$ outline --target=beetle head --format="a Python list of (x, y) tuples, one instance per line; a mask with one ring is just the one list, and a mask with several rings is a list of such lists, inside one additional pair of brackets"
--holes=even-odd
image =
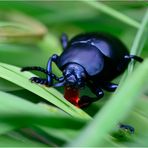
[(84, 69), (81, 65), (75, 63), (71, 63), (69, 64), (65, 67), (65, 68), (63, 72), (64, 78), (66, 82), (65, 85), (68, 86), (74, 87), (77, 88), (81, 88), (85, 86), (85, 83), (86, 73)]

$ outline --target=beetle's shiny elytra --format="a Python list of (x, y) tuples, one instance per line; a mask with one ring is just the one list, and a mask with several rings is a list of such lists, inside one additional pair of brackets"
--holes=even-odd
[[(72, 88), (76, 90), (81, 88), (85, 86), (85, 85), (89, 87), (92, 92), (98, 97), (94, 98), (86, 96), (83, 96), (75, 101), (71, 101), (74, 105), (82, 107), (86, 106), (95, 101), (101, 98), (104, 94), (102, 89), (109, 91), (115, 91), (118, 85), (111, 83), (112, 80), (124, 72), (127, 67), (129, 62), (133, 59), (142, 62), (142, 58), (135, 55), (130, 55), (125, 45), (117, 38), (113, 36), (108, 34), (96, 33), (88, 33), (82, 34), (76, 36), (69, 41), (67, 35), (63, 34), (61, 38), (62, 47), (64, 49), (61, 55), (57, 55), (55, 54), (49, 59), (46, 70), (40, 67), (26, 67), (22, 68), (22, 71), (33, 70), (37, 70), (43, 72), (48, 75), (46, 79), (35, 77), (31, 78), (32, 82), (43, 84), (47, 86), (55, 86), (53, 87), (65, 86), (70, 89)], [(63, 76), (59, 78), (54, 74), (52, 72), (52, 62), (54, 62), (63, 73)], [(53, 79), (59, 82), (57, 83), (53, 84)], [(68, 98), (69, 102), (71, 100)]]

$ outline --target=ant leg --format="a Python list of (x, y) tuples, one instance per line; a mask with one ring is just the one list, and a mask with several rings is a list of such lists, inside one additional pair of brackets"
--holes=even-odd
[(118, 84), (116, 84), (108, 82), (104, 81), (106, 82), (101, 82), (101, 88), (105, 90), (110, 92), (114, 92), (118, 86)]
[(88, 86), (90, 89), (97, 97), (82, 96), (80, 99), (79, 103), (78, 101), (79, 106), (83, 108), (84, 107), (88, 106), (89, 105), (93, 102), (97, 101), (102, 98), (104, 94), (102, 90), (98, 87), (97, 87), (93, 84), (89, 82), (88, 85)]
[(129, 60), (133, 59), (139, 62), (142, 62), (144, 60), (140, 57), (135, 55), (125, 55), (124, 57), (125, 59), (129, 59)]
[(61, 42), (63, 49), (67, 49), (66, 48), (68, 44), (68, 38), (66, 34), (64, 32), (61, 37)]

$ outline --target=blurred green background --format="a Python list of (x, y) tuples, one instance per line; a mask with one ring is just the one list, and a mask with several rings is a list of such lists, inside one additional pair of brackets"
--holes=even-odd
[[(57, 90), (44, 88), (30, 84), (28, 77), (32, 74), (20, 74), (19, 69), (4, 64), (8, 64), (20, 67), (29, 66), (40, 66), (45, 68), (49, 57), (54, 53), (60, 54), (63, 50), (60, 44), (60, 37), (63, 32), (67, 34), (69, 39), (80, 33), (87, 32), (106, 32), (116, 36), (123, 41), (130, 51), (131, 49), (136, 50), (135, 54), (140, 54), (141, 57), (145, 59), (148, 55), (148, 44), (147, 40), (148, 18), (147, 2), (142, 2), (138, 1), (134, 2), (120, 2), (104, 1), (100, 2), (94, 1), (17, 1), (10, 2), (0, 1), (0, 68), (0, 77), (0, 146), (62, 146), (66, 145), (71, 146), (140, 146), (148, 146), (148, 117), (147, 115), (148, 111), (147, 107), (148, 103), (147, 99), (147, 85), (145, 85), (147, 81), (147, 66), (144, 70), (145, 77), (140, 77), (142, 74), (136, 80), (139, 85), (139, 88), (133, 88), (132, 93), (138, 96), (138, 103), (132, 100), (133, 107), (127, 107), (126, 115), (121, 119), (128, 124), (132, 124), (136, 130), (134, 136), (125, 131), (118, 131), (118, 127), (111, 126), (111, 131), (116, 133), (117, 137), (109, 133), (99, 142), (93, 141), (90, 137), (90, 143), (87, 145), (82, 137), (83, 130), (92, 124), (88, 120), (101, 110), (112, 96), (107, 92), (102, 100), (95, 103), (83, 111), (76, 108), (72, 105), (62, 98), (63, 88)], [(134, 41), (138, 31), (141, 27), (142, 33), (139, 37), (139, 41)], [(62, 75), (55, 65), (53, 69), (55, 74)], [(83, 94), (90, 94), (91, 92), (87, 88), (81, 92)], [(106, 123), (102, 129), (107, 129), (107, 125), (109, 124), (109, 120), (105, 119)], [(92, 126), (92, 129), (97, 131), (98, 127)], [(50, 96), (45, 96), (44, 91), (48, 92)], [(121, 78), (117, 78), (114, 82), (119, 82)], [(34, 73), (40, 76), (45, 77), (39, 73)], [(76, 115), (81, 117), (81, 119), (77, 119)], [(145, 26), (140, 23), (145, 21)], [(140, 66), (137, 63), (135, 67)], [(139, 91), (141, 95), (136, 94)], [(50, 103), (54, 104), (56, 106), (52, 106)], [(94, 135), (94, 137), (99, 137), (98, 135)], [(131, 95), (127, 94), (127, 98)]]

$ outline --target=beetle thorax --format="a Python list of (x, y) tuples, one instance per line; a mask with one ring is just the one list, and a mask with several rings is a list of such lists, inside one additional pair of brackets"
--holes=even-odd
[(74, 63), (69, 63), (65, 68), (63, 72), (64, 78), (66, 82), (66, 85), (68, 86), (77, 87), (75, 88), (80, 88), (84, 87), (85, 83), (86, 74), (84, 68), (78, 64)]

